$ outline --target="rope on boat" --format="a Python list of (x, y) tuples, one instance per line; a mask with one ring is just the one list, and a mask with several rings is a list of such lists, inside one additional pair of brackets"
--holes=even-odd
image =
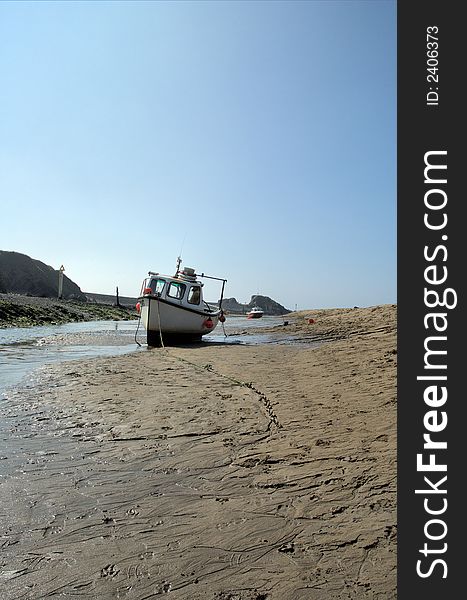
[(137, 337), (137, 336), (139, 329), (141, 321), (141, 314), (140, 314), (138, 319), (138, 323), (137, 328), (135, 334), (135, 341), (137, 345), (141, 347), (141, 344), (138, 342)]
[(159, 302), (157, 302), (158, 321), (159, 327), (159, 334), (161, 343), (161, 347), (165, 349), (164, 343), (163, 342), (163, 338), (161, 328), (160, 315), (160, 311)]

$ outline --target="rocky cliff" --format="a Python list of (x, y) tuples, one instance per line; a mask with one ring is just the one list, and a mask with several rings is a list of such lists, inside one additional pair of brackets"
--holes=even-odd
[(257, 306), (263, 310), (265, 315), (281, 315), (290, 313), (291, 311), (269, 297), (260, 295), (253, 295), (249, 303), (245, 304), (240, 303), (234, 298), (224, 299), (222, 303), (223, 309), (227, 312), (233, 314), (246, 314), (249, 310), (255, 306)]
[[(52, 267), (21, 253), (5, 251), (0, 251), (0, 292), (42, 297), (57, 298), (58, 292), (58, 271)], [(63, 281), (63, 298), (86, 301), (86, 296), (77, 285), (64, 274)]]

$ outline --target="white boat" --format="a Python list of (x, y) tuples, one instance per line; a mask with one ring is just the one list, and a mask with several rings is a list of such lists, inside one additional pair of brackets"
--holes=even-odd
[(262, 317), (264, 313), (262, 309), (256, 306), (254, 306), (247, 314), (247, 318), (249, 319), (260, 318)]
[[(227, 280), (202, 274), (196, 274), (194, 269), (186, 267), (180, 270), (181, 259), (179, 257), (175, 275), (169, 276), (150, 271), (143, 282), (140, 295), (136, 306), (147, 335), (147, 344), (151, 346), (157, 346), (173, 342), (188, 342), (201, 340), (202, 336), (213, 331), (219, 322), (226, 321), (222, 309), (222, 301), (225, 284)], [(222, 289), (221, 296), (218, 306), (213, 307), (203, 300), (203, 284), (199, 278), (215, 279), (222, 282)]]

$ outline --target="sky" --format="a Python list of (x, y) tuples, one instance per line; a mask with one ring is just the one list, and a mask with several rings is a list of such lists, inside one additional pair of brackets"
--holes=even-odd
[[(137, 296), (148, 270), (174, 274), (177, 256), (199, 272), (228, 279), (224, 295), (247, 303), (253, 293), (269, 296), (290, 309), (366, 306), (396, 302), (396, 0), (203, 2), (191, 1), (0, 2), (0, 250), (19, 251), (65, 272), (85, 292), (104, 293)], [(219, 298), (219, 287), (207, 285), (205, 297), (209, 302)]]

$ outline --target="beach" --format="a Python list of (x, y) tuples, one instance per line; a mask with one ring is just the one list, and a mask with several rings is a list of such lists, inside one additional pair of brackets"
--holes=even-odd
[(279, 600), (396, 599), (396, 305), (374, 307), (307, 311), (286, 316), (284, 324), (269, 330), (278, 343), (253, 345), (201, 344), (191, 347), (154, 348), (128, 355), (70, 362), (44, 368), (34, 385), (12, 391), (0, 406), (1, 447), (0, 462), (2, 568), (0, 576), (4, 600), (51, 598), (128, 599), (141, 600), (167, 594), (169, 598), (219, 600)]

